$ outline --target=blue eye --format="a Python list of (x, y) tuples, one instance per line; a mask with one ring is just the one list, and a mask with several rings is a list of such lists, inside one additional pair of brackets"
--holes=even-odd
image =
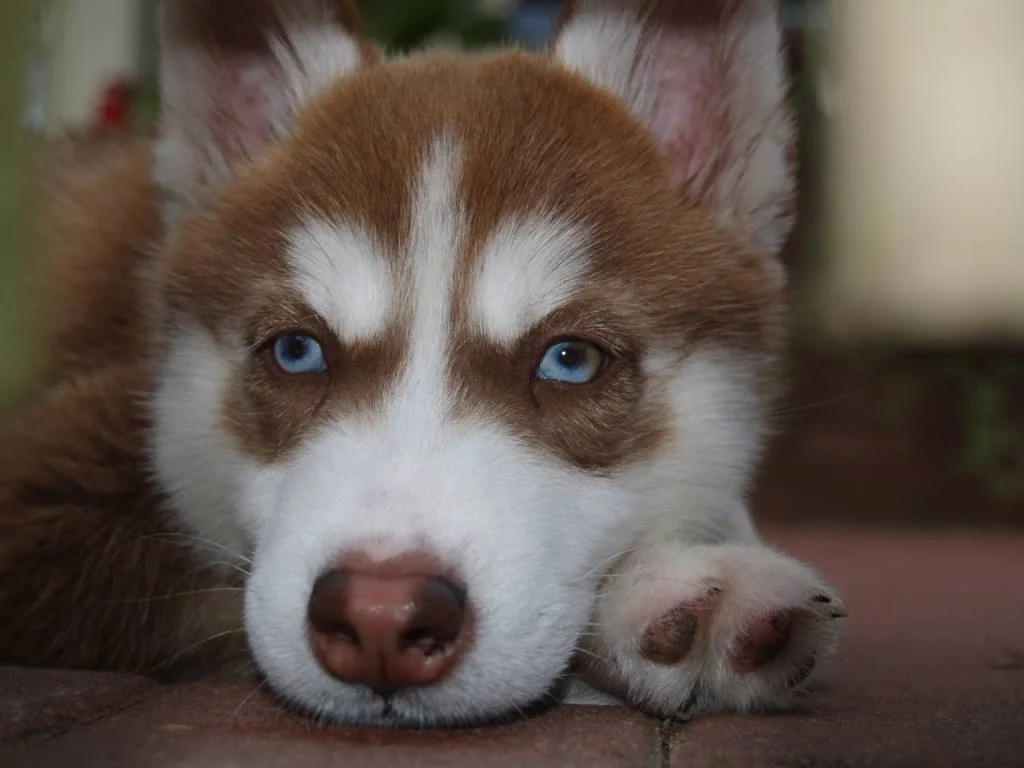
[(584, 384), (593, 381), (603, 370), (607, 357), (605, 352), (595, 345), (588, 342), (573, 340), (566, 340), (551, 345), (545, 352), (535, 374), (538, 379), (574, 384)]
[(311, 336), (299, 333), (290, 333), (279, 336), (274, 340), (273, 351), (275, 361), (282, 371), (290, 375), (303, 375), (319, 373), (326, 370), (326, 365), (321, 347), (318, 341)]

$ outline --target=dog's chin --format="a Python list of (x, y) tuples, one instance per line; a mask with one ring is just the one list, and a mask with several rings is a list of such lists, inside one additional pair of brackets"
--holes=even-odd
[(325, 700), (315, 704), (281, 694), (271, 687), (271, 691), (282, 709), (322, 725), (330, 725), (408, 730), (481, 728), (505, 725), (513, 721), (540, 715), (562, 702), (567, 677), (561, 677), (533, 699), (517, 704), (510, 704), (486, 711), (479, 711), (472, 701), (460, 702), (449, 702), (442, 708), (404, 699), (399, 695), (389, 698), (374, 696), (372, 700), (355, 706), (341, 698)]
[(495, 726), (541, 714), (562, 701), (570, 679), (567, 659), (564, 671), (555, 676), (549, 685), (540, 687), (532, 697), (519, 690), (508, 696), (503, 696), (485, 681), (481, 681), (480, 686), (491, 690), (494, 701), (486, 702), (471, 694), (416, 691), (399, 692), (389, 697), (374, 694), (361, 687), (337, 692), (300, 695), (263, 677), (270, 693), (284, 710), (320, 724), (401, 729), (451, 729)]

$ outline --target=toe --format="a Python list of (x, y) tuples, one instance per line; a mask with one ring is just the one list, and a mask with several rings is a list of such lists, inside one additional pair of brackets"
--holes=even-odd
[(735, 641), (731, 655), (731, 664), (735, 671), (742, 674), (752, 672), (778, 657), (788, 645), (792, 636), (794, 621), (793, 612), (788, 610), (774, 612), (754, 622)]
[(794, 667), (786, 682), (787, 687), (794, 688), (798, 686), (808, 678), (816, 666), (817, 662), (816, 657), (812, 655), (808, 657)]
[(675, 664), (683, 660), (692, 649), (699, 625), (699, 612), (696, 606), (689, 604), (680, 604), (648, 625), (642, 634), (640, 652), (643, 657), (658, 664)]

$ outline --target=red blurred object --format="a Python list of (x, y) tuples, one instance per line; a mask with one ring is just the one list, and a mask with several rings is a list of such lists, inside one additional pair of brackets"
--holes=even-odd
[(132, 103), (136, 90), (134, 84), (125, 80), (116, 80), (104, 90), (95, 115), (95, 124), (98, 129), (106, 129), (125, 130), (131, 128), (132, 114)]

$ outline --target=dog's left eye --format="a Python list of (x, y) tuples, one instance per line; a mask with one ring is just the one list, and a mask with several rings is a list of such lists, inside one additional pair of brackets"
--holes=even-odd
[(326, 370), (326, 364), (320, 343), (310, 335), (298, 333), (286, 333), (275, 338), (273, 344), (273, 356), (278, 367), (286, 374), (296, 376), (320, 373)]
[(573, 384), (585, 384), (594, 380), (603, 370), (607, 361), (607, 354), (599, 347), (592, 343), (579, 340), (564, 340), (551, 345), (545, 352), (536, 370), (537, 379)]

